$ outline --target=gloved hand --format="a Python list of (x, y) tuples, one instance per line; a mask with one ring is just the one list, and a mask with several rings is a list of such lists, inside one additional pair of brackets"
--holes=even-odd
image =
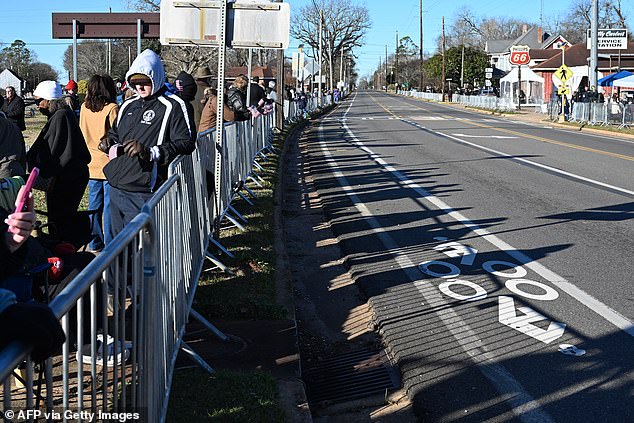
[(103, 136), (105, 137), (101, 138), (100, 142), (97, 147), (99, 150), (107, 154), (108, 154), (110, 147), (115, 144), (108, 136)]
[(136, 140), (132, 139), (124, 142), (123, 145), (125, 154), (129, 157), (133, 157), (138, 156), (140, 160), (146, 161), (150, 161), (151, 155), (149, 149), (142, 144)]

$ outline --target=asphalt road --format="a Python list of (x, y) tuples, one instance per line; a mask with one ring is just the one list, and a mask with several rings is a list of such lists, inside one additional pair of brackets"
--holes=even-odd
[(338, 237), (351, 274), (374, 308), (376, 324), (402, 375), (420, 421), (634, 422), (634, 259), (634, 145), (632, 141), (515, 122), (437, 104), (369, 91), (355, 93), (334, 111), (312, 125), (310, 149), (305, 156), (333, 230)]

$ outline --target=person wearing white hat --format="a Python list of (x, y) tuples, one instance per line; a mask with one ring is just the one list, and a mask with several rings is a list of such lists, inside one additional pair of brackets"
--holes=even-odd
[(29, 170), (37, 166), (40, 170), (40, 177), (46, 182), (46, 199), (50, 233), (53, 238), (71, 242), (79, 238), (80, 234), (75, 233), (78, 226), (76, 213), (88, 182), (89, 175), (88, 164), (91, 158), (75, 114), (62, 99), (62, 88), (57, 82), (48, 80), (40, 82), (33, 93), (36, 107), (49, 119), (27, 153), (27, 163)]

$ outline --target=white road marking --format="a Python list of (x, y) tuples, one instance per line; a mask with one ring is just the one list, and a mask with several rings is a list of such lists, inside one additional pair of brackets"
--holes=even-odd
[[(387, 165), (381, 158), (356, 139), (347, 126), (343, 126), (355, 141), (355, 145), (369, 154), (371, 158), (390, 172), (406, 186), (410, 188), (441, 210), (445, 211), (450, 217), (459, 222), (487, 241), (536, 273), (548, 281), (627, 334), (634, 337), (634, 323), (618, 312), (560, 276), (489, 232), (479, 227), (463, 215), (455, 210), (438, 198), (432, 195), (391, 166)], [(402, 121), (468, 145), (505, 157), (525, 163), (589, 183), (604, 187), (634, 196), (634, 191), (627, 190), (545, 165), (520, 158), (455, 137), (423, 127), (419, 124), (402, 119)]]
[(515, 136), (510, 136), (490, 135), (478, 135), (458, 134), (454, 134), (456, 133), (452, 134), (452, 135), (460, 137), (473, 138), (483, 138), (504, 139), (515, 139), (520, 138)]
[(547, 318), (529, 307), (520, 307), (516, 310), (523, 314), (517, 315), (514, 301), (512, 297), (502, 295), (498, 297), (499, 304), (498, 313), (499, 322), (527, 335), (547, 344), (557, 339), (563, 335), (566, 325), (559, 322), (551, 322), (546, 330), (532, 324), (540, 321), (547, 320)]
[[(626, 194), (630, 196), (634, 196), (634, 191), (612, 185), (588, 178), (549, 166), (501, 152), (497, 150), (482, 146), (451, 135), (428, 128), (422, 126), (417, 123), (402, 119), (402, 121), (434, 133), (481, 150), (485, 151), (516, 161), (528, 164), (532, 166), (544, 169), (550, 172), (559, 174), (570, 178), (575, 179), (594, 185), (610, 189), (614, 191)], [(631, 331), (634, 337), (634, 327)]]
[[(506, 399), (519, 419), (526, 423), (544, 423), (553, 422), (552, 418), (542, 409), (540, 405), (523, 387), (504, 366), (496, 362), (494, 354), (489, 351), (480, 339), (451, 307), (439, 307), (436, 313), (460, 345), (465, 353), (475, 362), (480, 370)], [(324, 141), (323, 125), (319, 126), (319, 142), (327, 162), (331, 168), (334, 175), (359, 212), (366, 220), (388, 251), (392, 251), (396, 262), (410, 279), (429, 304), (445, 304), (446, 302), (436, 288), (419, 279), (420, 275), (416, 269), (416, 265), (404, 254), (399, 253), (400, 247), (382, 226), (356, 194), (347, 179), (342, 173)], [(371, 158), (396, 176), (409, 187), (416, 186), (361, 143), (351, 131), (345, 122), (342, 126), (357, 146), (370, 154)], [(345, 113), (346, 116), (356, 98), (356, 93)], [(424, 193), (423, 198), (432, 197), (429, 193), (418, 187)], [(469, 228), (475, 227), (474, 223), (469, 222)]]

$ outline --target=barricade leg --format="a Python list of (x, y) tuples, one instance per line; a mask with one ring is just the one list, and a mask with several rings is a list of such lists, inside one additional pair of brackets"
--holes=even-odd
[(240, 192), (236, 193), (246, 202), (251, 206), (254, 206), (254, 203), (249, 200), (245, 195)]
[(200, 357), (187, 343), (183, 341), (180, 346), (181, 351), (187, 353), (196, 363), (210, 374), (215, 373), (215, 370)]
[(211, 236), (209, 238), (210, 243), (212, 243), (213, 244), (225, 254), (231, 258), (232, 258), (236, 257), (224, 247), (224, 246)]
[(222, 270), (224, 272), (228, 274), (233, 275), (234, 273), (216, 257), (212, 254), (207, 251), (204, 256), (213, 263), (217, 267), (213, 268), (205, 269), (205, 271), (213, 270), (214, 269), (218, 268)]
[(255, 160), (253, 163), (255, 168), (256, 168), (260, 171), (264, 172), (264, 170), (261, 165), (259, 165)]
[(217, 328), (205, 318), (195, 310), (192, 308), (190, 311), (190, 315), (197, 320), (202, 324), (211, 332), (222, 341), (229, 341), (229, 337)]
[(229, 205), (228, 207), (228, 211), (229, 210), (233, 213), (241, 220), (245, 223), (248, 223), (248, 219), (241, 215), (233, 206)]
[[(264, 181), (257, 175), (258, 174), (252, 173), (248, 176), (248, 179), (251, 179), (258, 187), (262, 188), (262, 186), (263, 185), (260, 183)], [(256, 180), (259, 179), (260, 179), (260, 181)]]
[(252, 196), (252, 197), (256, 199), (258, 198), (256, 194), (245, 185), (243, 187), (248, 194)]
[(246, 230), (242, 224), (241, 224), (227, 212), (226, 211), (225, 216), (233, 225), (239, 229), (244, 232)]

